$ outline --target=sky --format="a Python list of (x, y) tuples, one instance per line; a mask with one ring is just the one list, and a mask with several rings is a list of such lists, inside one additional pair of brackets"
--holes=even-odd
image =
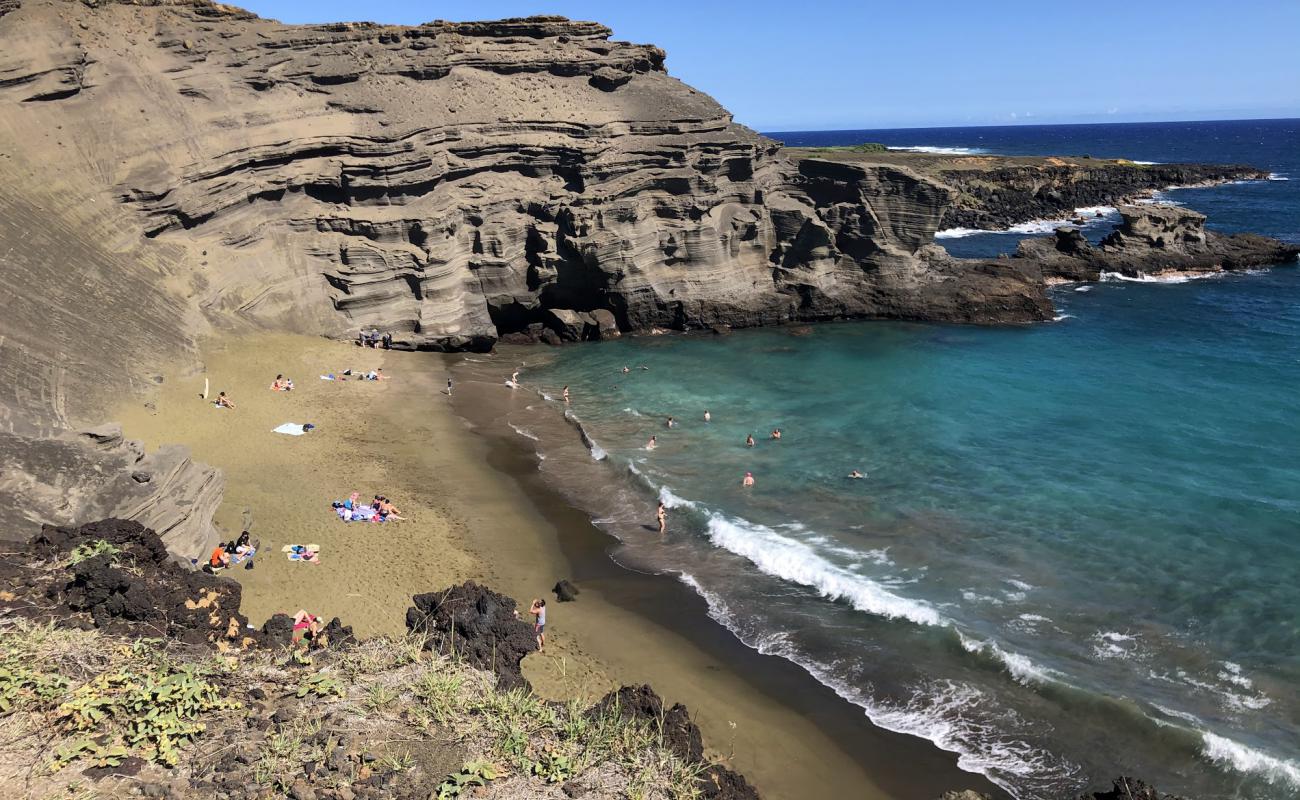
[(714, 97), (740, 122), (761, 131), (824, 130), (910, 127), (1300, 117), (1300, 62), (1295, 44), (1300, 35), (1300, 0), (1075, 0), (987, 0), (980, 2), (877, 0), (796, 3), (765, 0), (455, 0), (448, 2), (405, 0), (234, 0), (259, 15), (291, 23), (347, 21), (417, 24), (435, 19), (469, 20), (549, 14), (599, 21), (614, 29), (614, 39), (655, 44), (666, 50), (669, 73)]

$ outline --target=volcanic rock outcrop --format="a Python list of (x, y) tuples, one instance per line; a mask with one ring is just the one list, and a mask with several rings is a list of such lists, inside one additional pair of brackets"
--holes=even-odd
[(1224, 235), (1205, 230), (1205, 215), (1180, 206), (1157, 204), (1121, 206), (1121, 223), (1094, 248), (1077, 229), (1059, 228), (1054, 237), (1022, 240), (1012, 261), (1021, 260), (1036, 262), (1047, 280), (1092, 281), (1099, 280), (1105, 271), (1133, 278), (1171, 273), (1205, 273), (1239, 270), (1294, 261), (1300, 252), (1300, 247), (1253, 234)]

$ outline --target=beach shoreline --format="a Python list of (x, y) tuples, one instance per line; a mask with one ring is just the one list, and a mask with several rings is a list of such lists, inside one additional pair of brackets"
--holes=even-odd
[[(186, 444), (195, 458), (223, 469), (228, 487), (216, 521), (225, 539), (247, 526), (263, 545), (254, 570), (233, 572), (244, 588), (243, 610), (256, 625), (275, 612), (305, 608), (354, 626), (358, 635), (400, 634), (411, 595), (477, 579), (525, 603), (543, 596), (552, 604), (546, 651), (524, 659), (524, 672), (543, 698), (592, 700), (620, 684), (649, 683), (670, 702), (684, 702), (702, 729), (709, 753), (746, 775), (766, 797), (935, 798), (945, 790), (971, 788), (1005, 796), (985, 778), (959, 770), (954, 756), (918, 739), (875, 728), (860, 711), (791, 662), (751, 650), (708, 616), (705, 601), (671, 576), (641, 574), (618, 565), (608, 553), (615, 542), (544, 482), (535, 456), (501, 420), (504, 403), (535, 395), (480, 381), (457, 382), (453, 399), (446, 395), (446, 381), (466, 357), (375, 350), (304, 336), (256, 334), (207, 343), (201, 369), (176, 367), (151, 397), (133, 398), (118, 413), (127, 435), (153, 447), (166, 443)], [(387, 494), (409, 519), (395, 523), (342, 523), (328, 505), (353, 491)], [(236, 400), (235, 411), (215, 411), (196, 397), (204, 378)], [(389, 382), (321, 381), (317, 374), (383, 367)], [(279, 551), (283, 545), (320, 544), (322, 564), (290, 563)], [(575, 581), (582, 593), (576, 603), (557, 604), (549, 589), (561, 577)], [(280, 436), (270, 430), (285, 421), (318, 425), (306, 437)], [(279, 371), (295, 379), (293, 393), (269, 392), (269, 383)], [(477, 356), (506, 365), (509, 356)]]

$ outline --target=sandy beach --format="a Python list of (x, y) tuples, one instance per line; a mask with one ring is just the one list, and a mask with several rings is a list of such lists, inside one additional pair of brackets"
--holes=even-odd
[[(536, 596), (550, 599), (547, 650), (524, 660), (525, 674), (544, 697), (593, 699), (621, 684), (650, 682), (668, 701), (686, 703), (703, 730), (709, 752), (743, 772), (766, 797), (929, 798), (954, 787), (996, 791), (987, 781), (957, 769), (954, 758), (921, 741), (873, 728), (863, 714), (788, 662), (754, 653), (707, 617), (703, 601), (672, 578), (631, 573), (606, 555), (610, 541), (580, 512), (568, 506), (536, 475), (534, 456), (492, 423), (503, 400), (501, 385), (456, 385), (457, 416), (445, 388), (453, 356), (373, 350), (311, 337), (260, 334), (228, 339), (204, 349), (204, 364), (176, 367), (152, 396), (133, 398), (117, 414), (127, 434), (151, 447), (178, 442), (190, 446), (195, 458), (224, 469), (227, 492), (215, 521), (228, 539), (246, 527), (262, 544), (254, 569), (228, 572), (244, 586), (243, 610), (257, 624), (275, 612), (303, 608), (350, 623), (359, 635), (400, 634), (411, 595), (470, 579), (482, 580), (526, 604)], [(329, 504), (352, 493), (387, 495), (408, 519), (397, 523), (342, 523)], [(390, 381), (321, 381), (322, 374), (382, 367)], [(290, 563), (280, 549), (287, 544), (318, 544), (321, 564)], [(582, 589), (578, 602), (558, 604), (549, 590), (558, 578), (572, 578)], [(199, 397), (207, 378), (212, 395), (226, 390), (238, 408), (219, 411)], [(287, 436), (271, 432), (284, 421), (317, 425), (307, 436)], [(277, 372), (293, 378), (297, 388), (288, 394), (268, 390)]]

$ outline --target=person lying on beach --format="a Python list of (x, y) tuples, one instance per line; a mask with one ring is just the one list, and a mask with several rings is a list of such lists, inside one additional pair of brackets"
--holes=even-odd
[(742, 487), (752, 487), (755, 485), (755, 481), (753, 477), (751, 472), (746, 472), (742, 482)]
[(381, 521), (391, 519), (401, 520), (405, 518), (400, 515), (400, 511), (385, 497), (381, 497), (378, 509), (379, 517)]
[(529, 613), (535, 616), (535, 631), (539, 652), (544, 651), (545, 637), (544, 630), (546, 622), (546, 604), (544, 599), (533, 599)]
[(754, 438), (752, 434), (748, 434), (746, 438), (745, 446), (751, 448), (755, 446), (755, 442)]
[(229, 399), (224, 391), (220, 391), (214, 405), (218, 407), (227, 408), (233, 410), (235, 409), (235, 404)]
[(323, 627), (318, 616), (309, 613), (300, 608), (293, 616), (293, 627), (292, 640), (295, 644), (304, 638), (309, 640), (316, 639)]
[(861, 479), (865, 477), (863, 473), (856, 469), (854, 469), (849, 473), (848, 477), (852, 479)]

